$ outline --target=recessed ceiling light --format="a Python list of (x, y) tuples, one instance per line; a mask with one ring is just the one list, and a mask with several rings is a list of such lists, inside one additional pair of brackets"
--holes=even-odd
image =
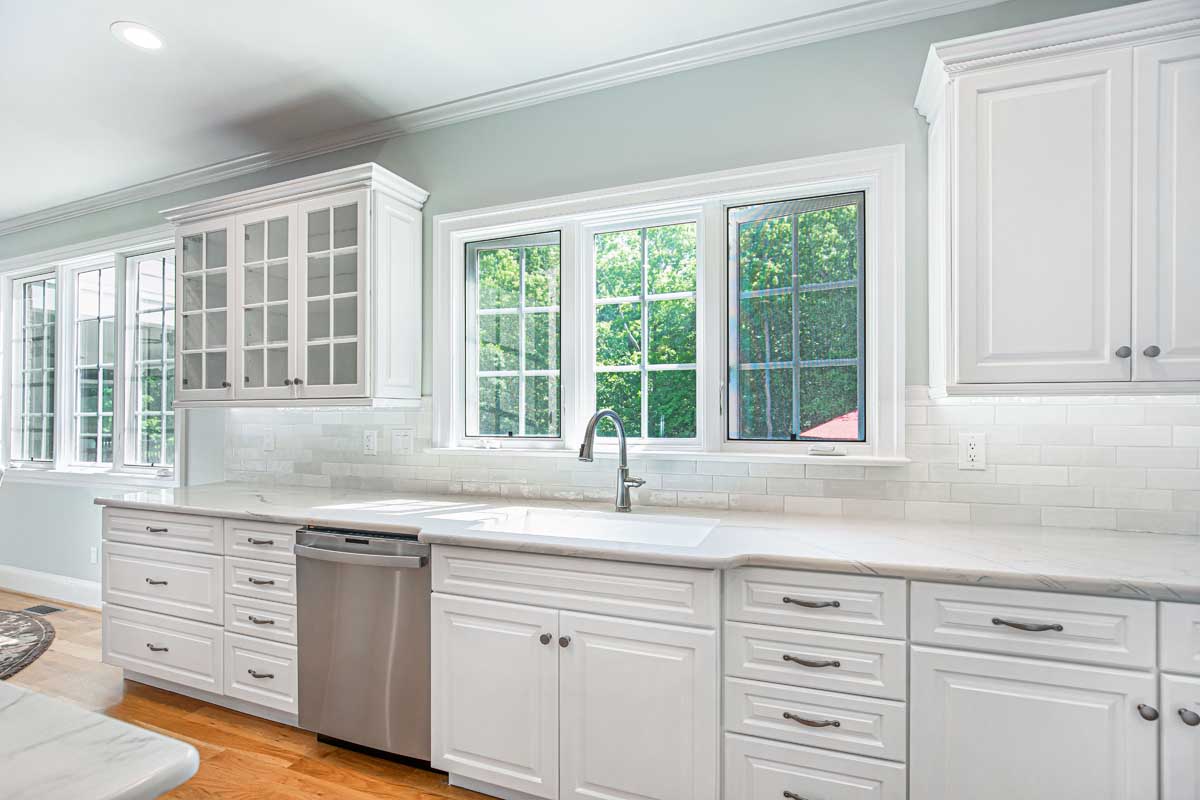
[(127, 21), (117, 21), (110, 26), (110, 30), (116, 38), (126, 44), (145, 50), (157, 50), (163, 47), (163, 40), (156, 32), (145, 26), (138, 23)]

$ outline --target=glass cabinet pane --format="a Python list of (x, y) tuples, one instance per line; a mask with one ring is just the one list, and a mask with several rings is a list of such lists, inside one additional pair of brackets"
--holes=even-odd
[(307, 299), (303, 322), (307, 387), (353, 386), (361, 383), (361, 367), (358, 357), (362, 311), (361, 307), (359, 204), (349, 203), (310, 210), (305, 214), (302, 241), (306, 249), (302, 255), (305, 271), (303, 291)]
[[(181, 302), (182, 322), (180, 385), (184, 392), (228, 389), (227, 359), (225, 351), (229, 344), (229, 274), (227, 257), (228, 235), (225, 229), (215, 229), (185, 236), (182, 241), (182, 263), (183, 281)], [(160, 293), (174, 294), (174, 274), (162, 276), (161, 284), (155, 283), (148, 297)], [(109, 288), (102, 283), (99, 289), (99, 304), (102, 309), (108, 304)], [(153, 346), (173, 347), (174, 343), (169, 337)], [(100, 445), (102, 451), (106, 445), (102, 433)], [(101, 340), (106, 337), (101, 330)]]
[(291, 376), (289, 307), (290, 293), (290, 217), (284, 216), (243, 224), (243, 234), (245, 243), (241, 267), (242, 273), (241, 321), (242, 329), (243, 368), (242, 389), (267, 390), (274, 396), (290, 396)]

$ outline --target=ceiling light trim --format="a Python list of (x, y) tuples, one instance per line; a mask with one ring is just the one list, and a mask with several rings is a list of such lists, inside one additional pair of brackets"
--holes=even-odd
[(1004, 0), (865, 0), (851, 6), (810, 15), (534, 81), (425, 108), (299, 141), (293, 144), (208, 165), (0, 221), (0, 236), (24, 231), (347, 148), (665, 75), (826, 40), (996, 4)]

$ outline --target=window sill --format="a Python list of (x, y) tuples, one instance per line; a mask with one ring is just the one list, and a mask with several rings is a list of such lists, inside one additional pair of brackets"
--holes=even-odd
[[(762, 453), (730, 451), (723, 452), (693, 451), (673, 449), (638, 448), (631, 445), (628, 452), (630, 459), (645, 459), (691, 461), (733, 461), (763, 463), (837, 465), (854, 466), (886, 466), (901, 467), (911, 463), (911, 459), (903, 456), (882, 456), (850, 455), (822, 456), (807, 454)], [(514, 456), (553, 459), (578, 459), (577, 451), (571, 450), (504, 447), (496, 448), (456, 446), (426, 448), (423, 452), (430, 455), (465, 456), (494, 456), (498, 458), (510, 458)], [(617, 456), (616, 445), (602, 445), (597, 443), (594, 454), (599, 458), (608, 458)]]
[(144, 473), (116, 472), (105, 470), (93, 470), (78, 468), (45, 469), (13, 466), (7, 469), (4, 476), (4, 483), (50, 484), (55, 485), (137, 487), (152, 488), (176, 488), (179, 484), (176, 476), (161, 477)]

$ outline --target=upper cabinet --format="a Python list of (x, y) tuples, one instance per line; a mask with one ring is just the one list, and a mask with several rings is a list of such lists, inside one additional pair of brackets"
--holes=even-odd
[(1200, 219), (1200, 156), (1186, 143), (1200, 141), (1200, 6), (1178, 0), (1154, 1), (931, 46), (916, 106), (929, 122), (930, 385), (934, 393), (1200, 391), (1200, 316), (1186, 311), (1200, 306), (1200, 228), (1186, 221)]
[(421, 373), (421, 209), (428, 193), (377, 165), (367, 164), (231, 195), (163, 212), (177, 226), (178, 353), (177, 406), (234, 405), (366, 404), (419, 401)]

